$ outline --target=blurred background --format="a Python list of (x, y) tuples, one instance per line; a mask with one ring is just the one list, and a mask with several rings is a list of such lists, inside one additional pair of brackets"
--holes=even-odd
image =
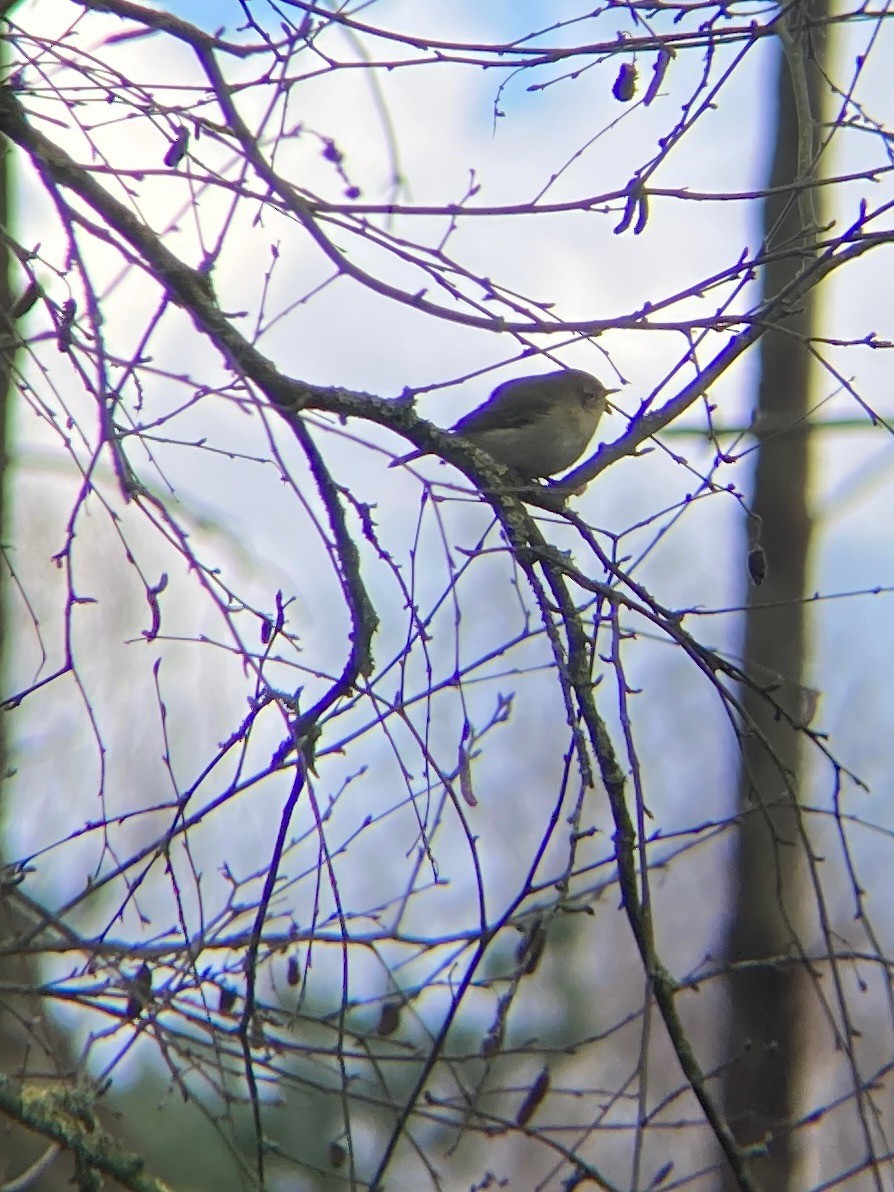
[[(5, 732), (2, 798), (4, 1069), (27, 1101), (106, 1133), (172, 1187), (386, 1188), (888, 1188), (894, 1034), (887, 882), (893, 822), (888, 757), (894, 566), (890, 359), (891, 105), (887, 11), (791, 6), (453, 3), (140, 5), (43, 0), (8, 8), (4, 72), (33, 138), (6, 113), (7, 373), (3, 615)], [(595, 476), (561, 508), (523, 507), (556, 555), (551, 563), (469, 476), (433, 457), (389, 468), (410, 447), (405, 409), (447, 428), (505, 380), (562, 366), (586, 369), (619, 390), (597, 432)], [(70, 1157), (47, 1158), (51, 1135), (8, 1102), (7, 1184), (46, 1158), (27, 1186), (53, 1188), (71, 1180)], [(191, 307), (152, 244), (208, 275), (218, 311), (247, 354)], [(257, 375), (257, 354), (308, 394), (300, 434)]]

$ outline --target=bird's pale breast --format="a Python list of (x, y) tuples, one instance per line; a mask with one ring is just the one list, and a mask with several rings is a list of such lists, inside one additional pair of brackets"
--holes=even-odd
[(466, 437), (491, 455), (497, 462), (512, 468), (526, 479), (547, 477), (570, 467), (584, 452), (596, 425), (581, 409), (579, 415), (566, 408), (544, 415), (526, 426), (517, 426), (510, 429), (491, 429), (472, 433), (466, 432)]

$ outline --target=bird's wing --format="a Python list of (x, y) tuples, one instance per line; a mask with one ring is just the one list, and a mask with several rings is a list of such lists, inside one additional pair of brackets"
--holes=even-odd
[(542, 386), (535, 383), (522, 382), (516, 379), (503, 383), (494, 390), (489, 400), (466, 415), (455, 424), (452, 430), (460, 435), (469, 430), (477, 432), (525, 427), (535, 420), (551, 411), (554, 407), (555, 395), (549, 391), (544, 394)]

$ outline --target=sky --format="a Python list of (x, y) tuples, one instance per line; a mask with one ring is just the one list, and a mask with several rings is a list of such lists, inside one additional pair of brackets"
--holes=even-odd
[[(480, 916), (472, 864), (477, 849), (489, 914), (498, 915), (524, 888), (560, 787), (568, 735), (542, 635), (529, 634), (532, 606), (481, 506), (449, 470), (428, 459), (415, 473), (386, 466), (407, 445), (391, 432), (318, 414), (308, 421), (336, 480), (372, 510), (383, 550), (362, 544), (363, 572), (381, 620), (375, 644), (377, 695), (395, 703), (390, 737), (377, 729), (369, 701), (357, 700), (322, 737), (317, 796), (331, 811), (331, 847), (344, 845), (340, 888), (354, 907), (396, 906), (418, 852), (418, 815), (427, 816), (440, 885), (409, 901), (406, 925), (474, 930)], [(140, 806), (168, 808), (121, 821), (114, 833), (116, 856), (150, 844), (170, 817), (170, 801), (248, 710), (251, 687), (225, 627), (161, 522), (120, 501), (107, 453), (99, 455), (98, 486), (114, 517), (93, 497), (79, 513), (72, 552), (74, 589), (94, 603), (74, 609), (77, 666), (107, 749), (103, 753), (74, 684), (54, 684), (24, 704), (13, 724), (23, 813), (7, 823), (13, 855), (32, 855), (51, 839), (61, 841), (38, 865), (39, 888), (64, 899), (113, 862), (85, 821)], [(391, 398), (418, 389), (417, 411), (446, 427), (507, 377), (540, 370), (514, 339), (430, 318), (341, 277), (289, 220), (199, 183), (200, 164), (238, 174), (232, 154), (209, 134), (192, 143), (195, 171), (162, 169), (163, 154), (196, 94), (178, 91), (192, 58), (156, 38), (110, 43), (121, 23), (92, 14), (73, 30), (71, 48), (146, 84), (154, 115), (134, 119), (120, 101), (86, 109), (104, 153), (133, 175), (134, 204), (190, 262), (221, 240), (213, 282), (222, 307), (289, 376)], [(552, 64), (520, 75), (443, 65), (377, 71), (374, 89), (362, 71), (326, 72), (311, 51), (298, 56), (288, 103), (268, 127), (285, 129), (275, 165), (293, 183), (337, 203), (356, 185), (360, 203), (459, 203), (474, 177), (476, 207), (618, 192), (676, 124), (705, 66), (696, 53), (674, 59), (655, 103), (621, 104), (611, 95), (619, 58), (591, 62), (573, 79)], [(146, 428), (147, 451), (127, 441), (130, 464), (239, 599), (269, 613), (281, 588), (297, 640), (267, 677), (309, 701), (343, 662), (345, 615), (301, 457), (284, 428), (218, 392), (227, 370), (182, 315), (166, 311), (147, 339), (152, 362), (127, 414)], [(650, 181), (679, 194), (653, 199), (643, 234), (616, 233), (623, 201), (593, 213), (458, 219), (369, 216), (383, 233), (444, 239), (452, 260), (571, 319), (623, 320), (727, 267), (760, 243), (759, 210), (750, 201), (688, 201), (683, 192), (750, 193), (767, 170), (775, 46), (761, 42), (719, 53), (709, 69), (719, 88), (709, 108)], [(823, 693), (817, 725), (872, 789), (871, 797), (848, 789), (849, 810), (881, 830), (855, 830), (867, 886), (889, 858), (892, 805), (886, 742), (891, 717), (892, 439), (825, 373), (816, 384), (821, 421), (862, 420), (862, 426), (819, 434), (812, 492), (817, 515), (811, 683)], [(712, 465), (694, 407), (648, 454), (619, 462), (574, 503), (606, 544), (617, 534), (638, 575), (665, 608), (702, 608), (690, 625), (707, 643), (735, 651), (743, 587), (743, 507), (722, 491), (685, 503)], [(61, 650), (66, 577), (54, 564), (79, 487), (70, 457), (88, 458), (98, 427), (72, 367), (51, 348), (31, 374), (35, 390), (16, 420), (22, 482), (17, 500), (16, 559), (34, 615), (22, 603), (12, 689), (50, 671)], [(638, 626), (639, 638), (624, 645), (653, 829), (668, 837), (730, 814), (733, 735), (715, 698), (681, 657)], [(888, 261), (881, 249), (836, 274), (824, 293), (825, 353), (878, 415), (894, 420), (887, 352), (843, 343), (871, 332), (892, 341)], [(188, 920), (227, 918), (226, 862), (255, 893), (283, 803), (283, 780), (267, 779), (198, 825), (203, 882), (185, 882)], [(629, 326), (554, 348), (556, 359), (619, 385), (618, 412), (600, 426), (597, 439), (614, 440), (648, 395), (664, 401), (689, 377), (680, 333)], [(508, 42), (530, 29), (542, 5), (400, 4), (359, 6), (358, 19), (447, 40)], [(662, 924), (682, 972), (698, 964), (718, 932), (717, 902), (703, 897), (726, 861), (725, 840), (662, 876)], [(131, 358), (159, 303), (140, 275), (94, 242), (90, 267), (103, 298), (103, 328), (113, 355)], [(426, 733), (443, 768), (453, 769), (464, 722), (481, 731), (495, 717), (473, 766), (477, 807), (453, 810), (438, 786), (414, 805), (393, 752), (408, 749), (415, 793), (425, 781), (412, 734)], [(867, 54), (857, 93), (863, 114), (891, 127), (888, 30), (870, 47), (857, 26), (838, 48), (835, 77), (845, 91), (857, 51)], [(58, 301), (74, 285), (54, 215), (25, 180), (20, 201)], [(317, 837), (307, 803), (296, 816), (291, 916), (305, 927), (313, 904)], [(348, 220), (327, 225), (333, 240), (363, 267), (413, 291), (421, 274), (357, 236)], [(710, 391), (721, 424), (747, 423), (759, 362), (751, 350)], [(830, 168), (842, 174), (889, 162), (883, 138), (857, 127), (833, 141)], [(888, 174), (836, 187), (830, 216), (839, 226), (855, 218), (861, 199), (880, 206), (892, 189)], [(405, 673), (394, 663), (412, 629), (403, 583), (433, 616), (429, 657), (416, 649)], [(595, 833), (583, 852), (595, 866), (610, 854), (610, 821), (598, 791), (587, 792), (583, 820)], [(139, 910), (162, 933), (180, 912), (166, 875), (158, 874)], [(47, 32), (71, 24), (73, 5), (44, 0), (15, 12), (21, 27)], [(614, 14), (543, 37), (550, 45), (636, 31)], [(255, 119), (265, 104), (251, 65), (227, 64), (243, 111)], [(754, 451), (746, 437), (717, 478), (747, 494)], [(41, 95), (46, 130), (84, 160), (88, 144)], [(283, 726), (266, 717), (243, 763), (247, 773), (275, 748)], [(152, 613), (144, 591), (166, 573), (160, 641), (142, 640)], [(610, 668), (596, 669), (603, 714), (619, 740), (617, 700)], [(713, 292), (672, 303), (671, 319), (710, 316), (720, 300)], [(85, 426), (85, 447), (45, 415), (51, 396)], [(561, 819), (537, 879), (554, 877), (568, 851)], [(361, 958), (353, 971), (358, 991), (381, 988), (383, 964)], [(226, 762), (197, 791), (209, 804), (239, 769)], [(833, 774), (817, 764), (815, 803), (829, 809)], [(545, 522), (549, 539), (583, 559), (568, 528)], [(320, 46), (358, 61), (358, 45), (334, 34)], [(441, 687), (428, 715), (419, 699), (431, 667)], [(26, 77), (65, 86), (65, 70), (44, 65)], [(725, 330), (698, 346), (701, 365), (727, 341)], [(324, 988), (338, 966), (319, 958), (314, 979)], [(476, 668), (475, 661), (511, 636), (517, 644)], [(648, 84), (654, 55), (639, 54), (640, 88)], [(736, 311), (755, 299), (754, 284), (733, 299)], [(551, 20), (575, 14), (565, 3), (549, 6)], [(209, 6), (176, 9), (199, 22)], [(60, 741), (73, 771), (59, 776)], [(579, 794), (572, 767), (565, 807)], [(461, 689), (450, 678), (472, 667)], [(120, 890), (100, 910), (112, 916)]]

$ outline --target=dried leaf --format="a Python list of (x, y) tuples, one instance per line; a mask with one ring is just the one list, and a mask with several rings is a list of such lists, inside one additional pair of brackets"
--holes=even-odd
[(379, 1021), (376, 1029), (379, 1036), (387, 1037), (394, 1033), (399, 1027), (402, 1007), (400, 1002), (392, 1000), (384, 1003), (381, 1007)]
[(762, 585), (767, 576), (767, 559), (764, 549), (759, 545), (752, 548), (749, 552), (747, 562), (749, 574), (753, 583), (757, 586)]
[(637, 75), (637, 70), (635, 65), (631, 63), (623, 63), (612, 88), (612, 92), (615, 99), (621, 102), (627, 102), (633, 98), (636, 89)]
[(169, 147), (163, 159), (165, 166), (173, 169), (177, 168), (185, 156), (187, 151), (189, 139), (189, 130), (185, 127), (181, 127), (174, 142)]
[(528, 1123), (540, 1105), (549, 1089), (550, 1081), (548, 1068), (544, 1068), (537, 1077), (529, 1090), (516, 1115), (516, 1125), (522, 1127)]
[(653, 67), (653, 75), (643, 101), (644, 106), (649, 106), (657, 96), (660, 87), (663, 81), (670, 62), (675, 55), (675, 50), (662, 47), (659, 51)]

